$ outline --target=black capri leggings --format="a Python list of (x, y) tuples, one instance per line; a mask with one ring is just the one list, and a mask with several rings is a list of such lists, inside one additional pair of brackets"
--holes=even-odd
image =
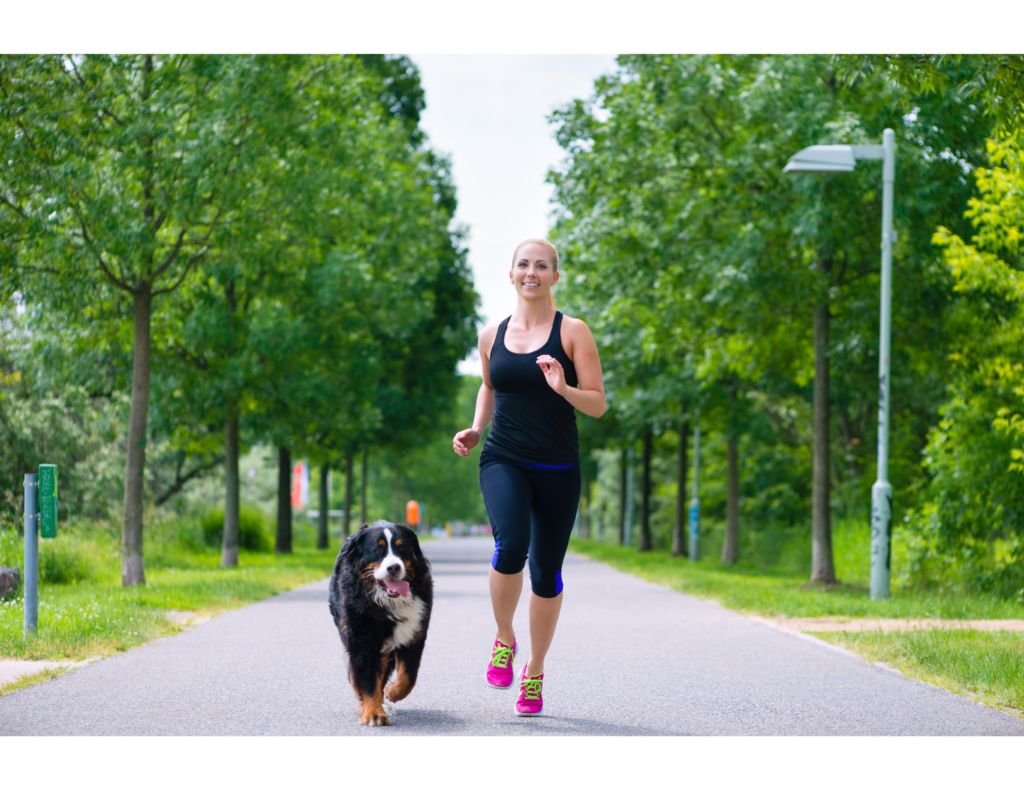
[(500, 462), (487, 465), (480, 470), (480, 484), (495, 540), (495, 551), (490, 565), (501, 574), (515, 574), (523, 570), (528, 557), (532, 591), (542, 598), (554, 598), (562, 592), (561, 569), (578, 508), (581, 491), (580, 469), (578, 464), (562, 469), (541, 468), (521, 463)]

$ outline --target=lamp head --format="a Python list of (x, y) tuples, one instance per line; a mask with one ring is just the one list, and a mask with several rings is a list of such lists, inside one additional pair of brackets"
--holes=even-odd
[(852, 145), (815, 145), (803, 149), (793, 156), (783, 169), (783, 173), (796, 172), (852, 172), (857, 164)]

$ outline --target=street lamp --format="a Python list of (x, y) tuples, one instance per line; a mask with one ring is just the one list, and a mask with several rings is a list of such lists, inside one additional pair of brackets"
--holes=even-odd
[(892, 228), (895, 161), (895, 134), (890, 128), (883, 131), (883, 144), (878, 146), (821, 145), (804, 148), (790, 159), (783, 172), (851, 172), (855, 169), (857, 160), (883, 160), (882, 266), (878, 410), (878, 452), (877, 479), (872, 488), (871, 526), (872, 530), (870, 590), (872, 600), (888, 598), (890, 590), (890, 562), (892, 507), (892, 487), (888, 480), (891, 308), (892, 264), (892, 247), (895, 237)]

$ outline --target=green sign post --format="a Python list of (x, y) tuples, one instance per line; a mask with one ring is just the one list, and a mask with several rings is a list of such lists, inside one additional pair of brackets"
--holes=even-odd
[(56, 465), (42, 463), (39, 467), (39, 509), (40, 537), (45, 538), (55, 538), (57, 534), (58, 478)]

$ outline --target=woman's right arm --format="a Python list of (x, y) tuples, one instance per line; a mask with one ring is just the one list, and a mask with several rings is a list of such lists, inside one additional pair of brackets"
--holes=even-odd
[(483, 382), (478, 392), (474, 418), (472, 427), (458, 432), (453, 439), (453, 449), (460, 456), (467, 457), (470, 450), (478, 444), (493, 415), (494, 407), (494, 391), (489, 378), (489, 356), (496, 334), (496, 326), (484, 328), (478, 339), (478, 349), (481, 361)]

